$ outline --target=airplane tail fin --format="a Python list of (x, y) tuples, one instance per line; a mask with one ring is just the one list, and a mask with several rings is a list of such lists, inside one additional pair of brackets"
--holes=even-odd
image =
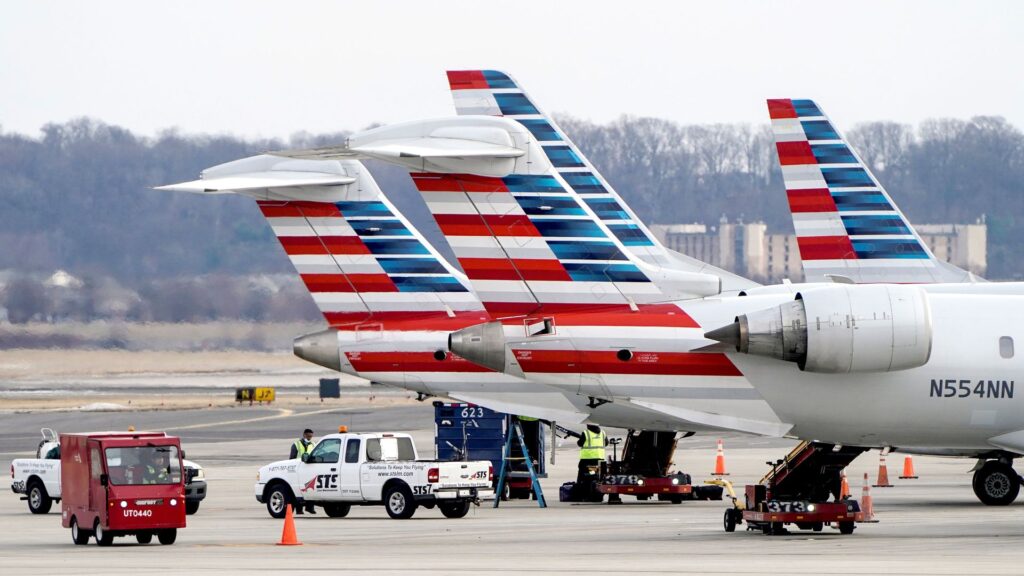
[(723, 279), (723, 291), (740, 290), (756, 286), (754, 282), (667, 249), (640, 220), (614, 189), (559, 127), (551, 116), (544, 113), (510, 74), (494, 70), (462, 70), (447, 72), (449, 82), (456, 110), (459, 115), (477, 115), (502, 116), (517, 121), (529, 131), (543, 149), (558, 175), (568, 185), (567, 194), (578, 198), (590, 208), (632, 256), (652, 265), (690, 272), (713, 274)]
[(845, 139), (838, 132), (813, 100), (770, 99), (768, 108), (805, 275), (807, 282), (823, 281), (831, 277), (841, 277), (857, 283), (925, 283), (978, 281), (973, 274), (936, 259), (885, 190)]
[[(263, 155), (228, 163), (204, 171), (201, 181), (167, 186), (162, 189), (241, 194), (253, 197), (330, 326), (340, 328), (379, 322), (383, 325), (416, 323), (419, 329), (446, 329), (449, 324), (462, 326), (467, 316), (484, 321), (488, 319), (478, 299), (470, 291), (465, 277), (451, 266), (389, 202), (365, 167), (357, 160), (295, 160)], [(302, 173), (290, 184), (279, 175), (287, 171)], [(334, 176), (330, 184), (323, 185), (329, 174)]]

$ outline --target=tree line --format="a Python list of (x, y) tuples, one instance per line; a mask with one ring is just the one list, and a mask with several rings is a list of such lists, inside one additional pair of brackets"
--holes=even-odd
[[(134, 313), (140, 318), (237, 317), (255, 313), (237, 298), (217, 299), (192, 291), (198, 281), (204, 291), (224, 278), (292, 273), (290, 265), (252, 200), (231, 195), (203, 197), (151, 190), (152, 186), (194, 179), (205, 167), (274, 149), (323, 145), (343, 140), (345, 133), (297, 134), (288, 139), (249, 140), (226, 135), (187, 135), (171, 130), (146, 138), (121, 127), (86, 118), (44, 126), (37, 136), (0, 132), (0, 246), (0, 269), (11, 272), (4, 297), (44, 307), (26, 286), (61, 268), (98, 286), (113, 282), (138, 296), (140, 304)], [(769, 127), (727, 124), (687, 125), (656, 118), (624, 117), (604, 125), (565, 116), (559, 119), (564, 130), (647, 223), (717, 222), (720, 217), (765, 221), (773, 232), (792, 230)], [(1024, 241), (1024, 175), (1024, 133), (1001, 117), (982, 116), (969, 119), (934, 119), (916, 126), (890, 122), (864, 123), (847, 132), (851, 142), (914, 223), (972, 222), (984, 215), (989, 225), (989, 277), (1018, 278), (1024, 275), (1024, 259), (1016, 248)], [(389, 197), (436, 243), (440, 235), (407, 177), (400, 169), (371, 163), (370, 168)], [(299, 286), (295, 296), (300, 316), (309, 316), (311, 303)], [(102, 307), (84, 305), (80, 314), (103, 315)], [(173, 313), (162, 311), (168, 300), (181, 302)]]

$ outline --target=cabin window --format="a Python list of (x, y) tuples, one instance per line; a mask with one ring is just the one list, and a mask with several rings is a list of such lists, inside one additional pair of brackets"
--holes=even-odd
[(999, 339), (999, 350), (1001, 358), (1009, 359), (1014, 356), (1014, 345), (1013, 338), (1008, 336), (1004, 336)]

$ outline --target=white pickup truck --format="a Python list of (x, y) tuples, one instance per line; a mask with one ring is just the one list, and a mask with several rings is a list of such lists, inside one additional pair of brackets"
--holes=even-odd
[[(24, 495), (22, 499), (27, 500), (29, 509), (33, 514), (47, 514), (53, 503), (60, 501), (62, 492), (60, 482), (61, 473), (60, 446), (57, 434), (51, 428), (41, 429), (42, 439), (37, 448), (35, 458), (14, 459), (11, 464), (11, 488), (14, 493)], [(186, 513), (191, 515), (197, 512), (201, 501), (205, 498), (207, 489), (204, 472), (201, 466), (189, 460), (183, 460), (186, 473)]]
[(305, 458), (280, 461), (261, 467), (255, 487), (256, 500), (265, 504), (271, 517), (283, 518), (289, 504), (295, 507), (310, 505), (321, 506), (329, 517), (345, 517), (353, 505), (384, 505), (389, 516), (395, 519), (411, 518), (419, 505), (429, 508), (437, 506), (447, 518), (461, 518), (467, 514), (471, 503), (479, 504), (480, 499), (493, 497), (493, 469), (489, 461), (432, 461), (418, 460), (413, 440), (408, 434), (372, 433), (364, 434), (344, 433), (325, 436)]

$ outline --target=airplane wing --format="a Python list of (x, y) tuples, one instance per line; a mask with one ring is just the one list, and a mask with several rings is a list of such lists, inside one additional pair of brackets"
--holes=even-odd
[[(523, 394), (508, 394), (477, 392), (472, 393), (451, 393), (447, 395), (457, 400), (486, 407), (495, 411), (525, 416), (563, 423), (580, 424), (587, 418), (588, 414), (576, 410), (558, 393), (536, 393), (529, 396), (535, 403), (522, 403)], [(551, 407), (556, 404), (562, 404), (565, 406)]]
[(630, 400), (631, 403), (644, 408), (665, 414), (674, 418), (692, 423), (696, 426), (716, 428), (724, 430), (745, 432), (764, 436), (781, 437), (786, 435), (793, 425), (781, 422), (772, 422), (755, 420), (705, 412), (641, 400)]

